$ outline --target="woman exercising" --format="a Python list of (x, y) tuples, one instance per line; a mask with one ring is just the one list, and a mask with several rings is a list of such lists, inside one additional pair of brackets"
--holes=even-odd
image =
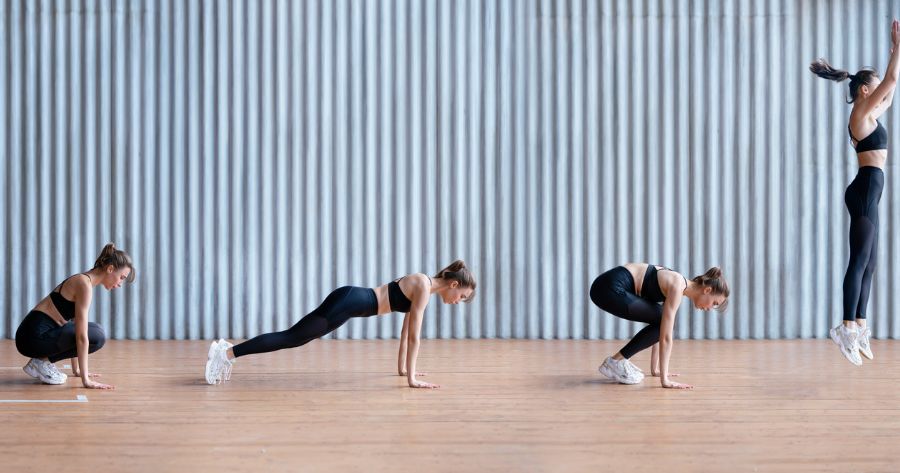
[(830, 330), (830, 336), (841, 352), (852, 363), (858, 366), (862, 364), (860, 353), (870, 359), (874, 358), (870, 345), (870, 332), (866, 322), (866, 311), (874, 272), (876, 265), (879, 227), (878, 208), (884, 185), (884, 167), (887, 157), (887, 131), (878, 119), (891, 105), (900, 69), (900, 22), (893, 20), (891, 28), (891, 47), (890, 56), (884, 79), (880, 80), (876, 71), (868, 68), (860, 70), (854, 74), (834, 68), (824, 59), (818, 59), (810, 65), (810, 70), (820, 77), (838, 82), (849, 79), (849, 96), (848, 103), (852, 104), (848, 127), (850, 141), (855, 150), (859, 167), (858, 173), (845, 192), (845, 201), (850, 217), (849, 242), (850, 247), (849, 260), (843, 283), (843, 323)]
[(443, 302), (449, 304), (472, 301), (477, 284), (472, 273), (463, 261), (456, 260), (432, 278), (422, 273), (411, 274), (374, 289), (349, 286), (339, 288), (330, 293), (319, 307), (302, 318), (292, 327), (283, 331), (264, 334), (234, 346), (222, 339), (211, 344), (206, 362), (206, 381), (210, 384), (217, 384), (230, 379), (231, 369), (236, 358), (249, 355), (302, 346), (335, 330), (353, 317), (365, 317), (393, 312), (405, 312), (401, 335), (398, 362), (398, 371), (401, 376), (407, 376), (409, 386), (415, 388), (436, 388), (440, 386), (416, 379), (416, 368), (423, 314), (431, 295), (438, 293)]
[(670, 269), (643, 263), (629, 263), (601, 274), (593, 283), (590, 290), (591, 301), (603, 310), (623, 319), (649, 324), (641, 330), (618, 352), (607, 358), (598, 369), (602, 374), (623, 384), (638, 384), (644, 379), (643, 372), (629, 361), (633, 355), (651, 346), (651, 375), (660, 377), (661, 387), (689, 389), (693, 386), (668, 380), (670, 376), (678, 376), (668, 371), (671, 352), (674, 323), (682, 297), (688, 297), (696, 308), (703, 310), (715, 309), (724, 311), (731, 290), (718, 267), (711, 268), (705, 273), (690, 280)]
[(71, 276), (61, 283), (29, 312), (18, 328), (16, 334), (16, 347), (21, 354), (32, 359), (22, 369), (29, 375), (47, 384), (64, 384), (68, 377), (58, 370), (54, 363), (65, 358), (72, 358), (73, 376), (81, 376), (84, 388), (113, 389), (114, 386), (93, 381), (101, 375), (88, 371), (88, 354), (93, 353), (103, 347), (106, 337), (101, 325), (88, 321), (88, 313), (92, 300), (92, 289), (101, 284), (108, 290), (119, 288), (124, 281), (131, 282), (136, 278), (131, 257), (111, 243), (104, 247), (91, 270)]

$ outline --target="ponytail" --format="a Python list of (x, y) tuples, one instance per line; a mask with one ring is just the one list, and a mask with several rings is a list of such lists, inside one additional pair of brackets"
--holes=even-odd
[(101, 269), (111, 265), (116, 269), (127, 267), (132, 269), (126, 281), (133, 282), (136, 277), (136, 272), (131, 257), (124, 251), (116, 248), (112, 242), (104, 246), (94, 264), (94, 269)]
[(851, 74), (846, 70), (838, 69), (829, 64), (824, 58), (818, 58), (810, 64), (809, 69), (819, 77), (837, 82), (842, 82), (849, 79), (849, 91), (850, 97), (846, 103), (854, 103), (858, 96), (860, 86), (870, 84), (872, 79), (878, 76), (876, 72), (873, 68), (866, 68), (862, 69), (855, 74)]

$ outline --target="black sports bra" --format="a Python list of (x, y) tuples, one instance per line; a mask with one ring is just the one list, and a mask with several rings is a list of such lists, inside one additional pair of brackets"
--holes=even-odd
[[(888, 137), (886, 129), (877, 119), (876, 122), (877, 125), (874, 131), (861, 140), (857, 140), (855, 149), (858, 154), (866, 151), (881, 150), (887, 149), (887, 145)], [(848, 130), (851, 140), (855, 140), (850, 129), (848, 124)]]
[(68, 278), (61, 283), (58, 288), (50, 293), (50, 298), (55, 307), (65, 321), (75, 319), (75, 303), (65, 298), (61, 293), (63, 285), (76, 274)]
[[(390, 307), (393, 312), (409, 312), (411, 309), (411, 300), (403, 293), (398, 282), (404, 278), (401, 278), (388, 283), (388, 294)], [(430, 276), (428, 280), (431, 280)]]
[(402, 291), (399, 285), (400, 279), (392, 281), (388, 284), (388, 293), (391, 310), (395, 312), (409, 312), (411, 308), (411, 301)]
[[(651, 302), (657, 303), (665, 301), (666, 298), (659, 285), (658, 276), (659, 271), (655, 265), (649, 264), (642, 285), (640, 297)], [(662, 270), (675, 272), (673, 270), (663, 267)], [(687, 283), (686, 277), (685, 282)]]

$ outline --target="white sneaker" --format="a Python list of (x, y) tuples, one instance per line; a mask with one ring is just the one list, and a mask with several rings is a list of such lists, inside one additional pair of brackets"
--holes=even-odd
[(830, 335), (834, 343), (839, 346), (842, 354), (853, 364), (857, 366), (862, 366), (862, 360), (859, 353), (858, 339), (859, 335), (857, 329), (849, 329), (842, 324), (838, 326), (830, 329)]
[(874, 360), (874, 355), (872, 351), (871, 352), (870, 339), (871, 333), (867, 326), (867, 328), (860, 331), (858, 338), (858, 342), (859, 352), (861, 354), (870, 360)]
[(224, 339), (219, 339), (218, 342), (223, 351), (224, 356), (227, 362), (225, 366), (224, 379), (226, 381), (230, 381), (232, 370), (234, 364), (234, 360), (227, 360), (227, 350), (235, 345), (228, 342)]
[(58, 371), (53, 363), (43, 361), (43, 360), (33, 358), (23, 367), (23, 371), (30, 376), (38, 379), (45, 384), (56, 385), (60, 385), (65, 383), (67, 379), (66, 375)]
[(218, 350), (218, 341), (213, 341), (208, 351), (208, 356), (205, 369), (205, 380), (209, 385), (216, 384), (216, 374), (218, 370), (216, 354)]
[(626, 362), (627, 362), (630, 367), (634, 370), (638, 372), (643, 375), (644, 373), (638, 366), (633, 363), (628, 359), (622, 359)]
[(644, 377), (643, 372), (627, 359), (623, 359), (620, 365), (624, 365), (625, 370), (630, 379), (636, 379), (638, 384), (643, 381)]
[(618, 361), (609, 356), (599, 368), (599, 372), (605, 376), (622, 384), (639, 384), (643, 379), (643, 374), (639, 371), (633, 368), (631, 364), (626, 360)]
[(208, 355), (206, 366), (205, 378), (208, 384), (219, 384), (225, 382), (226, 376), (230, 379), (230, 370), (233, 362), (227, 359), (228, 342), (222, 343), (218, 340), (211, 343)]

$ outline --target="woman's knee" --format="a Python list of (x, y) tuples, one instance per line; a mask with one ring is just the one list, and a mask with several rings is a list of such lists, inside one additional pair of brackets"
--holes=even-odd
[(104, 346), (107, 339), (105, 332), (101, 326), (95, 323), (91, 322), (88, 328), (88, 335), (90, 348), (89, 352), (93, 352), (99, 350)]

